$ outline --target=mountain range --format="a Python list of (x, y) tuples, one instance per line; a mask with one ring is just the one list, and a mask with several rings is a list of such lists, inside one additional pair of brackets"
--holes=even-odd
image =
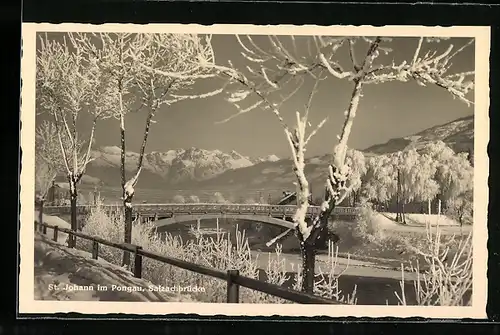
[[(206, 150), (197, 148), (175, 149), (164, 152), (152, 152), (144, 154), (144, 162), (137, 188), (146, 188), (150, 189), (167, 188), (200, 190), (207, 189), (292, 189), (295, 179), (290, 158), (281, 159), (274, 155), (265, 157), (251, 158), (234, 151), (227, 153), (216, 150)], [(431, 127), (409, 136), (391, 139), (385, 143), (371, 146), (361, 151), (368, 155), (377, 155), (390, 153), (414, 147), (418, 148), (430, 142), (440, 140), (446, 143), (457, 152), (473, 152), (474, 140), (474, 116), (467, 116), (444, 124)], [(117, 146), (99, 148), (92, 153), (94, 158), (88, 167), (82, 183), (109, 186), (120, 186), (120, 150)], [(306, 173), (313, 189), (323, 187), (325, 168), (329, 161), (328, 155), (307, 158)], [(126, 152), (126, 165), (127, 177), (131, 176), (135, 171), (139, 154), (132, 152)]]
[[(164, 152), (150, 152), (144, 154), (140, 180), (141, 187), (159, 187), (167, 185), (177, 185), (189, 182), (197, 182), (209, 179), (227, 171), (245, 168), (265, 162), (280, 161), (279, 157), (272, 155), (264, 157), (252, 158), (242, 155), (235, 151), (225, 153), (219, 150), (207, 150), (193, 147), (188, 149), (175, 149)], [(92, 152), (93, 161), (88, 166), (83, 182), (89, 184), (120, 185), (120, 148), (116, 146), (108, 146)], [(125, 167), (128, 177), (134, 174), (137, 168), (139, 158), (139, 154), (134, 152), (126, 152)]]

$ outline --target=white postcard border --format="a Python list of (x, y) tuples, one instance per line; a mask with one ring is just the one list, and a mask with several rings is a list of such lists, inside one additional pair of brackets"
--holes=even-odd
[[(19, 313), (31, 313), (42, 314), (75, 312), (89, 314), (121, 313), (143, 315), (190, 314), (240, 316), (293, 316), (368, 317), (420, 317), (443, 318), (486, 318), (487, 285), (488, 237), (487, 223), (489, 162), (487, 151), (489, 136), (489, 75), (490, 27), (463, 26), (445, 27), (403, 26), (318, 26), (306, 25), (302, 26), (286, 25), (267, 26), (249, 25), (212, 25), (152, 24), (146, 25), (124, 24), (105, 24), (99, 25), (66, 23), (62, 24), (22, 23), (22, 57), (21, 66), (22, 86), (21, 129), (20, 140), (22, 151), (20, 183), (21, 208), (20, 215), (20, 234)], [(400, 306), (303, 305), (289, 304), (279, 305), (278, 310), (274, 304), (232, 304), (169, 302), (116, 302), (44, 301), (34, 300), (34, 168), (35, 99), (36, 33), (41, 31), (116, 32), (152, 32), (230, 34), (320, 35), (369, 36), (381, 35), (394, 37), (427, 36), (475, 37), (475, 67), (474, 170), (474, 182), (473, 271), (474, 277), (472, 299), (472, 306), (456, 307)]]

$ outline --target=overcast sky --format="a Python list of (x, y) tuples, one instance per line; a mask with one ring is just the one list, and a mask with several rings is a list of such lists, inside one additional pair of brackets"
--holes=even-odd
[[(222, 124), (215, 123), (237, 112), (221, 95), (201, 100), (192, 100), (162, 107), (158, 112), (149, 137), (147, 151), (165, 151), (171, 149), (195, 147), (210, 150), (217, 149), (227, 152), (235, 150), (241, 154), (254, 157), (275, 154), (281, 157), (289, 156), (289, 149), (281, 126), (269, 111), (257, 110), (240, 116)], [(456, 99), (441, 88), (431, 86), (422, 87), (413, 82), (405, 83), (395, 82), (365, 86), (348, 145), (357, 149), (363, 149), (375, 144), (383, 143), (392, 138), (410, 135), (429, 127), (448, 122), (461, 117), (473, 114), (473, 108)], [(313, 126), (329, 115), (327, 123), (311, 141), (308, 148), (308, 156), (330, 152), (342, 127), (344, 112), (348, 105), (353, 83), (344, 80), (328, 79), (321, 83), (311, 107), (310, 120)], [(238, 66), (246, 64), (240, 54), (242, 50), (234, 35), (217, 35), (212, 39), (217, 62), (226, 64), (229, 58)], [(146, 113), (142, 113), (126, 116), (127, 151), (138, 151), (142, 138)], [(99, 123), (96, 135), (96, 145), (101, 146), (119, 145), (119, 128), (116, 119)], [(390, 44), (393, 51), (385, 60), (410, 60), (417, 45), (417, 38), (397, 38)], [(309, 80), (299, 92), (283, 106), (282, 112), (288, 122), (293, 124), (295, 111), (303, 109), (313, 82)], [(453, 60), (453, 69), (457, 71), (474, 70), (474, 49), (472, 45)], [(218, 81), (204, 82), (197, 85), (194, 89), (201, 92), (208, 92), (217, 87)], [(466, 40), (455, 39), (430, 45), (443, 51), (451, 43), (462, 46)], [(341, 49), (339, 53), (340, 62), (347, 65), (348, 56), (347, 49)]]

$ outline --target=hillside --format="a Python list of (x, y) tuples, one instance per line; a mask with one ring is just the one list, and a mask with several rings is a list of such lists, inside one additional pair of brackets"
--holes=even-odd
[(441, 140), (449, 146), (456, 152), (465, 152), (469, 150), (473, 153), (474, 147), (474, 115), (460, 118), (444, 124), (435, 126), (409, 136), (391, 139), (388, 142), (371, 146), (362, 151), (377, 154), (382, 154), (391, 153), (414, 147), (419, 148), (430, 142)]

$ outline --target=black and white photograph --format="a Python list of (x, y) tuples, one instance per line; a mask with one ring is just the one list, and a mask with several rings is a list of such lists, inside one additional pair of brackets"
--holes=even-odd
[(20, 238), (21, 253), (19, 294), (20, 312), (35, 313), (75, 312), (90, 313), (329, 316), (486, 317), (488, 169), (489, 27), (348, 26), (152, 25), (23, 24), (21, 135), (22, 152)]

